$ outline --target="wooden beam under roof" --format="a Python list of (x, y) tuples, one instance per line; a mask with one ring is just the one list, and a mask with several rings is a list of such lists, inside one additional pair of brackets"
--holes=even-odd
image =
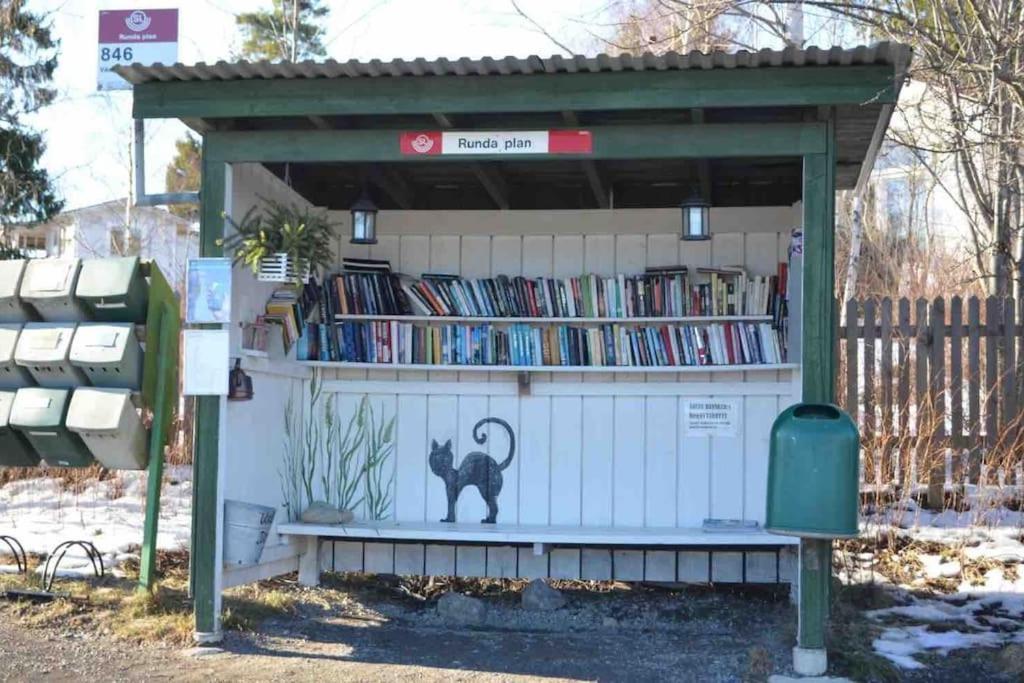
[[(610, 193), (605, 182), (598, 170), (595, 162), (591, 160), (583, 160), (581, 163), (585, 176), (599, 208), (606, 209), (611, 207)], [(581, 124), (577, 113), (573, 111), (562, 111), (562, 117), (567, 125), (574, 127), (580, 127)]]
[[(477, 162), (471, 162), (469, 166), (473, 174), (483, 187), (498, 209), (508, 210), (510, 205), (508, 186), (504, 179), (496, 169), (485, 166)], [(443, 113), (435, 112), (431, 115), (442, 129), (454, 129), (455, 125), (451, 117)]]
[(386, 169), (374, 164), (367, 172), (367, 179), (385, 192), (400, 209), (407, 210), (412, 209), (414, 204), (414, 192), (412, 188), (405, 180), (399, 172), (393, 169)]
[(334, 128), (328, 120), (321, 116), (315, 115), (311, 115), (306, 118), (318, 129), (323, 130), (330, 130)]
[[(712, 200), (712, 184), (710, 176), (710, 163), (708, 159), (704, 158), (697, 160), (697, 167), (701, 198), (710, 203)], [(691, 111), (691, 116), (693, 123), (698, 125), (705, 123), (705, 113), (703, 108), (696, 108)], [(684, 196), (681, 201), (687, 198)]]

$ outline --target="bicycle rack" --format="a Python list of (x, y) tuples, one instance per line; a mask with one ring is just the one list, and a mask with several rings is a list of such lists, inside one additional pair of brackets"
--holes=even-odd
[(72, 540), (61, 543), (48, 555), (42, 576), (42, 587), (44, 592), (50, 592), (57, 574), (57, 570), (67, 551), (76, 546), (84, 550), (92, 565), (95, 576), (101, 579), (105, 574), (105, 569), (101, 555), (94, 545), (90, 541)]
[(0, 542), (4, 543), (9, 548), (12, 555), (18, 568), (18, 573), (27, 573), (27, 557), (24, 548), (17, 539), (12, 536), (6, 535), (0, 535)]

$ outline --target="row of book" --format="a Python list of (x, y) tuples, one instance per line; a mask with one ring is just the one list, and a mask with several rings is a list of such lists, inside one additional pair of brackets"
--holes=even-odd
[(391, 272), (389, 267), (367, 268), (354, 264), (346, 264), (346, 270), (328, 279), (334, 285), (323, 290), (328, 306), (335, 316), (363, 315), (493, 317), (535, 317), (604, 318), (685, 316), (770, 315), (777, 319), (784, 317), (786, 264), (780, 262), (777, 275), (750, 277), (742, 267), (697, 268), (699, 284), (685, 266), (648, 269), (644, 274), (607, 277), (593, 274), (567, 278), (535, 278), (500, 276), (489, 278), (464, 278), (454, 275), (425, 273), (418, 279)]
[(651, 367), (775, 364), (785, 362), (785, 346), (781, 334), (767, 322), (740, 322), (646, 326), (607, 324), (590, 327), (559, 325), (540, 327), (520, 323), (511, 325), (471, 324), (419, 325), (392, 320), (388, 321), (343, 322), (332, 325), (314, 323), (297, 350), (297, 359), (387, 364), (555, 366), (616, 366)]

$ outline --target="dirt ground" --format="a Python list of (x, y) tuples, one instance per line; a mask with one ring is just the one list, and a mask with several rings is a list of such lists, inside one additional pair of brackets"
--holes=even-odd
[(627, 589), (602, 592), (568, 590), (569, 605), (556, 612), (527, 613), (518, 605), (518, 593), (500, 593), (483, 597), (488, 606), (488, 619), (478, 627), (457, 626), (439, 615), (432, 600), (420, 603), (377, 594), (331, 604), (325, 609), (309, 600), (292, 613), (263, 619), (255, 631), (229, 631), (220, 647), (200, 655), (189, 649), (117, 641), (95, 627), (28, 627), (0, 608), (0, 680), (212, 680), (297, 681), (500, 680), (715, 681), (764, 680), (768, 673), (785, 669), (795, 615), (785, 596), (697, 591), (677, 592), (652, 589)]
[[(523, 610), (518, 587), (499, 586), (477, 593), (487, 606), (487, 618), (476, 626), (461, 626), (437, 611), (435, 591), (428, 599), (411, 595), (396, 583), (338, 579), (322, 589), (308, 590), (283, 581), (259, 588), (264, 598), (288, 608), (229, 616), (235, 623), (219, 647), (202, 649), (120, 639), (111, 635), (109, 620), (73, 618), (32, 621), (45, 607), (0, 603), (0, 681), (235, 681), (432, 681), (589, 680), (612, 681), (765, 681), (770, 673), (788, 673), (796, 616), (785, 592), (764, 590), (706, 588), (679, 590), (640, 586), (562, 587), (569, 604), (551, 613)], [(858, 680), (957, 681), (1020, 679), (1002, 674), (994, 651), (978, 650), (934, 660), (927, 669), (910, 674), (852, 676)]]

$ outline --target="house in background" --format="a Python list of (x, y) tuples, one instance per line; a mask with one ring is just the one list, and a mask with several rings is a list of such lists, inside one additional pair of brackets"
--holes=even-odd
[(55, 257), (84, 259), (123, 255), (136, 255), (156, 261), (171, 285), (180, 290), (183, 285), (187, 259), (198, 256), (198, 223), (175, 215), (163, 208), (135, 206), (126, 214), (126, 201), (121, 199), (62, 212), (46, 223), (10, 228), (6, 237), (9, 246), (18, 247), (31, 258)]

